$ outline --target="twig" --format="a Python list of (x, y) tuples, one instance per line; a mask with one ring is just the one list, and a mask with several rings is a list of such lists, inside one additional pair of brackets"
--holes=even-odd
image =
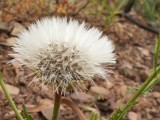
[(144, 29), (154, 33), (157, 34), (159, 34), (160, 32), (160, 30), (157, 29), (150, 26), (144, 25), (146, 24), (141, 23), (135, 19), (128, 15), (124, 13), (122, 16), (126, 17), (125, 18), (133, 23), (138, 26)]
[(139, 21), (133, 18), (127, 14), (125, 13), (129, 13), (131, 10), (136, 1), (137, 0), (129, 0), (127, 4), (124, 8), (124, 13), (121, 15), (123, 16), (128, 20), (135, 24), (136, 25), (144, 29), (154, 33), (157, 34), (159, 34), (160, 32), (159, 30), (150, 26), (148, 26), (139, 22)]
[(130, 12), (130, 11), (135, 3), (137, 1), (135, 0), (129, 0), (127, 4), (124, 8), (124, 13), (126, 13)]
[(80, 119), (81, 120), (86, 120), (86, 118), (84, 114), (82, 112), (72, 100), (67, 98), (62, 98), (61, 102), (67, 105), (72, 108), (75, 112), (76, 114), (77, 112), (77, 114)]

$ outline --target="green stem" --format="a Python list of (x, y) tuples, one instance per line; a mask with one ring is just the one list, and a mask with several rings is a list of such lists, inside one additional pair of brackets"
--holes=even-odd
[(122, 110), (123, 112), (120, 114), (118, 119), (116, 120), (120, 120), (126, 113), (128, 109), (129, 110), (132, 106), (132, 105), (141, 94), (145, 91), (147, 87), (150, 83), (151, 81), (152, 83), (152, 81), (156, 76), (157, 74), (160, 70), (160, 66), (158, 66), (156, 70), (153, 71), (149, 77), (142, 85), (137, 91), (134, 95), (128, 102), (124, 107)]
[(61, 99), (61, 94), (58, 94), (61, 92), (57, 93), (56, 91), (55, 96), (54, 106), (53, 113), (52, 120), (58, 120), (58, 116), (60, 107)]
[(147, 90), (156, 84), (157, 84), (160, 78), (160, 75), (159, 75), (151, 81), (145, 89), (145, 92)]
[(9, 93), (6, 87), (4, 81), (3, 83), (3, 78), (1, 72), (0, 74), (0, 84), (4, 93), (5, 94), (7, 99), (8, 99), (10, 105), (14, 111), (16, 115), (19, 120), (23, 120), (23, 118), (19, 112), (15, 104), (14, 103), (14, 102)]

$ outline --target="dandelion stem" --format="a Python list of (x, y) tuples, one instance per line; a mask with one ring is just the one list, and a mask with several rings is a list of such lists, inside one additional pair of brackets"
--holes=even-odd
[(55, 96), (54, 106), (53, 113), (52, 120), (58, 120), (58, 116), (60, 107), (61, 99), (61, 94), (58, 94), (61, 92), (57, 93), (56, 91)]
[(4, 82), (3, 83), (3, 78), (1, 72), (0, 75), (0, 84), (4, 93), (5, 94), (7, 99), (8, 99), (10, 105), (14, 111), (16, 115), (19, 120), (23, 120), (23, 118), (19, 112), (14, 102), (7, 89)]

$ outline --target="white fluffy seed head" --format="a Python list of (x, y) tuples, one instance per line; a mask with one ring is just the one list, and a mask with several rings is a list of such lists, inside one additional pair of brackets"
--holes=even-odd
[(95, 75), (99, 76), (103, 78), (106, 78), (107, 67), (102, 67), (102, 64), (108, 66), (115, 63), (114, 45), (112, 43), (106, 36), (103, 36), (101, 31), (95, 28), (91, 28), (87, 27), (85, 23), (80, 24), (75, 20), (64, 18), (55, 17), (51, 18), (46, 18), (36, 21), (36, 23), (30, 25), (28, 29), (22, 31), (19, 35), (16, 43), (13, 48), (15, 52), (15, 60), (20, 62), (24, 65), (38, 73), (37, 78), (39, 80), (43, 83), (51, 83), (54, 87), (54, 91), (57, 92), (60, 88), (63, 94), (70, 88), (76, 92), (81, 90), (80, 86), (86, 87), (84, 83), (87, 80), (91, 80), (93, 83), (92, 79)]

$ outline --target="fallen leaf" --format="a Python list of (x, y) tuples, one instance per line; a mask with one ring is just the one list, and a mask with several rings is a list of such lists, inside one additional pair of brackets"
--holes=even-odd
[(9, 24), (10, 23), (4, 22), (0, 22), (0, 33), (1, 31), (4, 32), (9, 33), (10, 32), (12, 28)]
[[(41, 111), (42, 115), (48, 120), (51, 120), (52, 118), (53, 111), (53, 107), (49, 108), (48, 108)], [(58, 120), (64, 120), (64, 119), (61, 114), (61, 110), (58, 117)]]
[(53, 108), (53, 101), (52, 101), (48, 99), (46, 99), (42, 100), (38, 105), (31, 107), (30, 108), (27, 104), (26, 107), (28, 112), (40, 112), (41, 111), (49, 108)]
[[(19, 88), (16, 87), (8, 84), (5, 84), (8, 91), (11, 95), (18, 95), (20, 91)], [(3, 91), (1, 87), (0, 85), (0, 91), (4, 92)]]
[(114, 85), (111, 81), (107, 80), (105, 81), (101, 84), (107, 88), (107, 89), (111, 89)]
[(24, 26), (19, 23), (15, 22), (14, 24), (13, 22), (13, 30), (11, 31), (11, 35), (16, 36), (17, 36), (18, 33), (24, 29)]
[[(48, 120), (51, 120), (52, 118), (53, 110), (53, 106), (54, 105), (48, 107), (48, 108), (41, 110), (42, 115)], [(62, 116), (61, 111), (62, 113), (64, 109), (65, 109), (61, 103), (60, 109), (60, 113), (58, 117), (58, 120), (62, 120)]]
[(0, 45), (7, 46), (11, 47), (12, 46), (16, 43), (16, 38), (15, 37), (11, 37), (5, 40), (7, 41), (4, 42), (0, 42)]
[(15, 78), (17, 84), (19, 81), (18, 82), (19, 78), (22, 78), (24, 74), (24, 70), (22, 70), (22, 68), (20, 67), (22, 67), (20, 63), (18, 62), (13, 62), (12, 65), (14, 66), (16, 75)]
[(98, 114), (98, 116), (100, 116), (100, 112), (95, 108), (88, 106), (81, 106), (82, 108), (91, 112)]
[(133, 67), (129, 62), (123, 62), (120, 67), (119, 70), (120, 68), (120, 73), (124, 75), (126, 77), (133, 79), (135, 79), (135, 77), (134, 73), (135, 75)]
[(131, 120), (138, 120), (138, 114), (134, 112), (129, 112), (128, 115), (128, 119)]
[(160, 98), (160, 93), (158, 92), (153, 92), (149, 94), (151, 95), (149, 96), (156, 98)]
[(89, 90), (90, 93), (94, 95), (98, 95), (96, 94), (104, 96), (109, 96), (110, 93), (109, 90), (106, 89), (106, 88), (98, 86), (92, 86)]
[(77, 93), (72, 93), (70, 96), (72, 99), (78, 102), (84, 103), (88, 103), (93, 101), (94, 99), (94, 97), (89, 94), (85, 93), (81, 93), (75, 94)]
[(150, 56), (150, 52), (146, 49), (142, 47), (137, 47), (140, 53), (145, 56)]
[(52, 107), (50, 108), (48, 108), (41, 111), (42, 115), (48, 120), (51, 120), (52, 119), (52, 115), (53, 109)]

